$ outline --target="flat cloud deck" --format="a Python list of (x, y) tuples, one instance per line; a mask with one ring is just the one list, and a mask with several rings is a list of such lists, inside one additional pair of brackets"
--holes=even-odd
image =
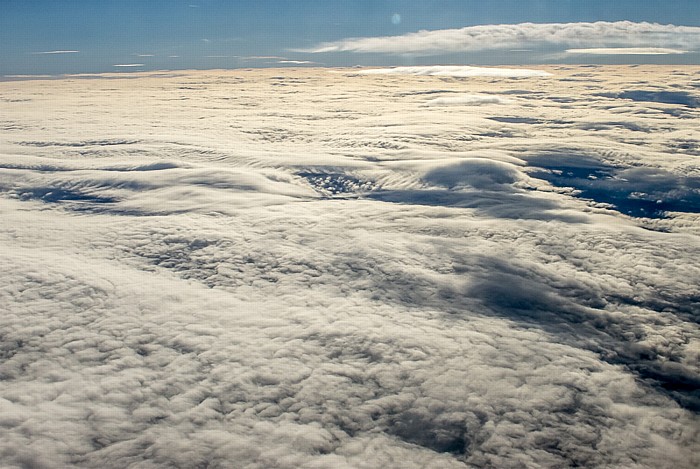
[(547, 66), (548, 77), (462, 77), (360, 73), (354, 69), (203, 71), (121, 74), (0, 82), (0, 427), (0, 460), (20, 466), (323, 467), (615, 466), (698, 467), (700, 358), (699, 306), (700, 260), (700, 125), (700, 67)]

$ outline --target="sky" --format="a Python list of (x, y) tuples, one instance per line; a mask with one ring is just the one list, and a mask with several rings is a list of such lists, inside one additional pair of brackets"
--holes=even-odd
[[(700, 63), (700, 30), (644, 32), (642, 36), (622, 35), (630, 40), (599, 41), (600, 33), (578, 36), (579, 44), (535, 41), (537, 30), (527, 43), (500, 43), (485, 37), (476, 38), (481, 46), (454, 44), (447, 50), (399, 50), (389, 47), (378, 51), (360, 47), (340, 47), (338, 43), (353, 38), (376, 38), (399, 36), (398, 42), (413, 42), (413, 36), (399, 37), (423, 30), (442, 36), (446, 31), (482, 25), (507, 25), (560, 23), (621, 22), (700, 27), (700, 2), (693, 0), (618, 0), (614, 2), (594, 0), (458, 0), (418, 1), (385, 0), (332, 2), (313, 0), (267, 0), (245, 1), (201, 0), (1, 0), (0, 12), (0, 74), (57, 74), (169, 69), (199, 69), (286, 66), (314, 66), (559, 63)], [(610, 47), (635, 50), (609, 52)]]

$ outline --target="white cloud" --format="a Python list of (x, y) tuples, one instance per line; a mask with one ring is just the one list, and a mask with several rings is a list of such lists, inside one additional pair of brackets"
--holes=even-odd
[(600, 48), (578, 49), (567, 49), (566, 52), (570, 54), (610, 55), (661, 55), (684, 54), (690, 52), (684, 50), (665, 48), (642, 47), (632, 48), (623, 48)]
[(511, 78), (544, 77), (551, 76), (551, 73), (539, 70), (523, 69), (519, 68), (515, 69), (491, 67), (451, 66), (413, 66), (409, 67), (400, 67), (376, 69), (367, 69), (356, 72), (357, 74), (368, 75), (392, 75), (397, 74), (435, 76), (443, 76), (463, 78), (472, 77), (507, 77)]
[[(197, 71), (62, 80), (0, 82), (0, 332), (0, 460), (7, 467), (440, 467), (698, 467), (700, 337), (697, 322), (700, 234), (700, 132), (696, 120), (697, 67), (561, 67), (549, 79), (513, 80), (495, 76), (464, 81), (435, 76), (360, 76), (313, 69)], [(461, 98), (464, 93), (505, 99), (501, 104), (448, 109), (422, 106), (430, 98)], [(662, 218), (638, 216), (651, 207), (670, 211)]]
[(81, 51), (75, 50), (52, 50), (54, 51), (50, 51), (34, 52), (31, 54), (36, 55), (43, 55), (62, 54), (69, 54), (78, 53)]
[(298, 65), (307, 64), (316, 64), (317, 62), (302, 60), (280, 60), (275, 63), (284, 64), (300, 64)]
[(692, 48), (700, 46), (700, 27), (665, 25), (653, 23), (638, 23), (627, 21), (611, 22), (534, 24), (530, 23), (471, 26), (459, 29), (423, 31), (397, 36), (350, 38), (321, 44), (301, 51), (313, 53), (336, 52), (380, 53), (390, 54), (429, 55), (499, 49), (527, 48), (548, 45), (573, 48), (610, 47), (651, 47)]
[(127, 67), (125, 68), (134, 67), (141, 67), (145, 65), (143, 64), (115, 64), (114, 67)]

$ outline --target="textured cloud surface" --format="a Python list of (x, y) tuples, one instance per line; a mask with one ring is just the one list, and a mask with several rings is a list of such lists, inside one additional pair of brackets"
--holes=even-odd
[(668, 25), (621, 21), (617, 22), (575, 23), (547, 23), (541, 24), (529, 23), (469, 26), (459, 29), (423, 31), (397, 36), (351, 38), (321, 44), (302, 51), (314, 53), (337, 52), (387, 53), (394, 54), (432, 55), (459, 52), (551, 45), (567, 48), (610, 47), (666, 47), (695, 48), (700, 47), (700, 27)]
[(399, 67), (375, 69), (367, 69), (357, 72), (363, 75), (390, 75), (395, 74), (404, 75), (418, 75), (439, 76), (464, 78), (471, 77), (496, 77), (519, 78), (543, 76), (549, 76), (550, 74), (544, 71), (519, 68), (515, 69), (496, 67), (451, 66), (412, 66), (408, 67)]
[(99, 78), (0, 82), (0, 459), (6, 467), (388, 467), (392, 468), (539, 467), (697, 467), (700, 423), (700, 294), (700, 182), (699, 69), (695, 67), (548, 67), (531, 76), (457, 76), (301, 69), (113, 75)]

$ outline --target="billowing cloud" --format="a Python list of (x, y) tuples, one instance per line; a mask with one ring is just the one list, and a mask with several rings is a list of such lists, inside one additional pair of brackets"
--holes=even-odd
[[(128, 76), (117, 74), (62, 79), (0, 82), (0, 459), (5, 467), (206, 467), (295, 468), (654, 467), (680, 469), (700, 467), (700, 331), (698, 327), (700, 232), (700, 129), (697, 124), (699, 67), (548, 67), (551, 77), (494, 75), (459, 81), (428, 73), (416, 76), (339, 73), (310, 68), (184, 72)], [(426, 101), (457, 102), (481, 99), (483, 105), (425, 106)]]
[(649, 47), (694, 48), (700, 46), (700, 27), (668, 25), (642, 22), (619, 21), (615, 22), (537, 24), (531, 23), (470, 26), (458, 29), (423, 31), (397, 36), (351, 38), (319, 44), (303, 51), (312, 53), (343, 52), (401, 54), (424, 56), (485, 50), (524, 48), (543, 46), (552, 46), (565, 48), (620, 47)]

